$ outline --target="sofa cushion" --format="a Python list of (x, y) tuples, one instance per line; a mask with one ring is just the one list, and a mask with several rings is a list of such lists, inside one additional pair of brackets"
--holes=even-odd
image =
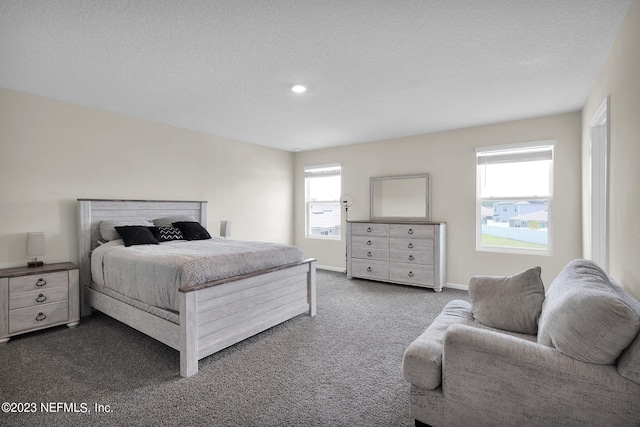
[(640, 384), (640, 332), (630, 346), (629, 346), (622, 352), (618, 362), (617, 368), (620, 375), (636, 383)]
[(538, 329), (538, 321), (545, 296), (544, 286), (541, 277), (541, 267), (534, 267), (515, 275), (502, 277), (486, 276), (476, 276), (471, 279), (469, 285), (469, 293), (472, 305), (473, 315), (478, 322), (491, 327), (503, 330), (535, 335)]
[(453, 300), (448, 303), (442, 311), (425, 331), (409, 345), (404, 354), (403, 361), (403, 373), (406, 380), (418, 387), (425, 389), (436, 389), (442, 382), (442, 361), (444, 337), (447, 329), (451, 324), (473, 322), (471, 304), (461, 300)]
[(544, 301), (539, 323), (538, 343), (555, 348), (562, 353), (580, 361), (597, 364), (614, 364), (619, 355), (634, 339), (640, 329), (640, 304), (622, 289), (617, 283), (610, 281), (606, 273), (590, 260), (573, 260), (564, 268), (552, 283)]

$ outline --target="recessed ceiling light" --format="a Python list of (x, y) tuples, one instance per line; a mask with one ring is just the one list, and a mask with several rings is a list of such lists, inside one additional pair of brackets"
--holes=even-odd
[(291, 90), (296, 93), (300, 93), (299, 94), (304, 92), (308, 89), (305, 86), (301, 85), (296, 85), (292, 86)]

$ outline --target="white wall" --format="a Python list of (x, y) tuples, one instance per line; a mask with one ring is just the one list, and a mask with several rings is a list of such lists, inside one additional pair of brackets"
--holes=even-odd
[(590, 231), (589, 140), (589, 122), (604, 99), (610, 95), (609, 111), (610, 115), (609, 168), (610, 172), (609, 193), (609, 231), (610, 235), (609, 274), (640, 300), (640, 291), (640, 111), (640, 0), (636, 0), (632, 5), (603, 68), (598, 77), (583, 109), (582, 122), (583, 205), (585, 244), (585, 254), (589, 254)]
[[(306, 238), (304, 226), (304, 166), (340, 162), (342, 166), (342, 193), (350, 193), (355, 201), (349, 211), (349, 220), (369, 219), (369, 177), (376, 176), (430, 173), (432, 192), (432, 219), (448, 223), (447, 282), (466, 286), (473, 275), (504, 275), (516, 273), (532, 266), (541, 265), (546, 286), (569, 260), (580, 257), (582, 252), (581, 222), (581, 116), (579, 112), (438, 133), (373, 142), (315, 151), (295, 153), (295, 243), (309, 256), (317, 257), (319, 265), (345, 268), (345, 248), (344, 235), (342, 241), (325, 241)], [(481, 252), (475, 250), (475, 199), (476, 195), (475, 170), (475, 147), (549, 139), (556, 139), (555, 153), (553, 223), (553, 256), (522, 255)]]
[(232, 239), (293, 243), (293, 188), (292, 153), (227, 139), (0, 88), (0, 268), (26, 265), (26, 232), (43, 230), (46, 234), (46, 262), (77, 261), (76, 224), (76, 198), (154, 199), (167, 200), (208, 200), (208, 227), (212, 234), (218, 235), (220, 220), (232, 220)]

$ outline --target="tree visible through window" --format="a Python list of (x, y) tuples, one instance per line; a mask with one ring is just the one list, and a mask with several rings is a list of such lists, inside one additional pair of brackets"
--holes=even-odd
[(329, 239), (341, 239), (341, 208), (340, 204), (341, 184), (341, 165), (325, 165), (323, 166), (315, 166), (305, 167), (306, 209), (306, 225), (307, 237), (313, 237)]
[(477, 168), (477, 249), (492, 251), (551, 254), (550, 229), (551, 222), (553, 154), (553, 140), (543, 142), (480, 148), (476, 148)]

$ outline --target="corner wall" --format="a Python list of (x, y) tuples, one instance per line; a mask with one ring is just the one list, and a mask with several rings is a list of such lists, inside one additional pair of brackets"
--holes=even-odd
[(293, 192), (292, 153), (192, 131), (0, 88), (0, 268), (26, 265), (26, 232), (43, 230), (46, 234), (46, 262), (77, 261), (76, 214), (77, 198), (151, 199), (164, 200), (208, 200), (208, 228), (212, 235), (218, 235), (220, 220), (232, 220), (232, 239), (293, 243)]
[(632, 5), (613, 46), (608, 58), (589, 95), (582, 114), (582, 149), (583, 183), (582, 187), (585, 243), (584, 252), (588, 257), (590, 250), (590, 198), (589, 157), (590, 143), (589, 123), (603, 100), (610, 95), (609, 115), (609, 129), (610, 133), (609, 152), (609, 274), (636, 297), (640, 300), (640, 263), (638, 257), (640, 253), (640, 71), (640, 0), (636, 0)]

